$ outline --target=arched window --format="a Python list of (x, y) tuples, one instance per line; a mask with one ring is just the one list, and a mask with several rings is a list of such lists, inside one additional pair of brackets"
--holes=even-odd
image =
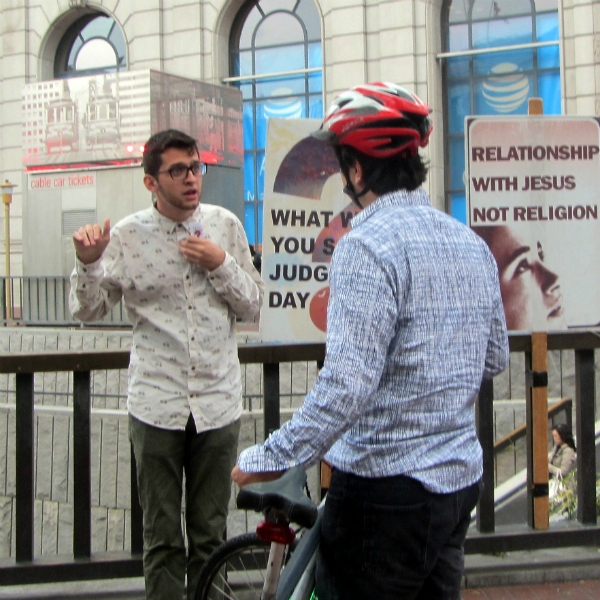
[(544, 104), (544, 114), (561, 114), (560, 58), (559, 41), (558, 0), (446, 0), (442, 14), (442, 24), (444, 51), (440, 56), (444, 61), (446, 185), (447, 210), (459, 220), (466, 222), (466, 201), (463, 177), (465, 166), (464, 139), (464, 120), (467, 115), (527, 115), (529, 97), (542, 97)]
[(234, 22), (230, 39), (230, 77), (224, 81), (233, 82), (243, 93), (244, 140), (245, 160), (244, 164), (245, 228), (250, 244), (262, 244), (262, 204), (264, 196), (264, 168), (267, 121), (269, 117), (288, 118), (323, 118), (321, 29), (319, 14), (313, 0), (248, 0), (241, 9)]
[(71, 25), (62, 38), (57, 49), (54, 67), (54, 78), (63, 78), (124, 70), (126, 66), (126, 50), (125, 41), (121, 30), (114, 19), (101, 13), (92, 13), (80, 18)]

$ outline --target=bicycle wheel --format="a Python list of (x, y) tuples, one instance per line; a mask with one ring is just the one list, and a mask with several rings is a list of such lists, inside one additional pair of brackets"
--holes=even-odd
[(270, 544), (259, 539), (255, 533), (249, 533), (238, 536), (227, 541), (210, 556), (200, 573), (196, 589), (195, 600), (260, 600), (270, 548)]

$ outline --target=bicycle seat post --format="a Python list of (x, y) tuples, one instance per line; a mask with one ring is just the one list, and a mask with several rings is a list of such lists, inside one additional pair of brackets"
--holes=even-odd
[(270, 549), (266, 574), (261, 600), (275, 600), (280, 574), (283, 563), (286, 545), (272, 541)]

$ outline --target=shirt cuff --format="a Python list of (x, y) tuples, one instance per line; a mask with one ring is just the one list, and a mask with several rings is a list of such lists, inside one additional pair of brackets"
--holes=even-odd
[(246, 473), (278, 471), (285, 470), (296, 466), (295, 461), (284, 461), (278, 460), (266, 449), (264, 445), (255, 445), (243, 451), (238, 458), (238, 465), (240, 469)]
[(223, 262), (217, 268), (213, 270), (208, 273), (208, 279), (213, 280), (225, 281), (230, 278), (230, 274), (232, 269), (232, 265), (235, 265), (235, 262), (233, 258), (229, 253), (225, 251), (225, 258)]
[(90, 263), (86, 264), (82, 262), (79, 258), (76, 258), (76, 272), (78, 276), (85, 276), (92, 277), (102, 271), (101, 262), (103, 258), (99, 258), (97, 261)]

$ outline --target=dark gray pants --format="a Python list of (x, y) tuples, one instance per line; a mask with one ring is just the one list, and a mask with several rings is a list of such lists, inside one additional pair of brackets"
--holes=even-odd
[[(178, 600), (183, 598), (186, 572), (188, 584), (188, 599), (192, 595), (197, 576), (207, 557), (222, 542), (225, 529), (231, 490), (230, 472), (235, 464), (240, 424), (239, 420), (223, 428), (197, 433), (191, 415), (186, 430), (167, 430), (151, 426), (129, 416), (129, 428), (136, 461), (139, 495), (143, 513), (144, 549), (144, 570), (147, 600)], [(187, 557), (181, 520), (184, 471), (185, 475), (185, 526), (188, 544)]]

